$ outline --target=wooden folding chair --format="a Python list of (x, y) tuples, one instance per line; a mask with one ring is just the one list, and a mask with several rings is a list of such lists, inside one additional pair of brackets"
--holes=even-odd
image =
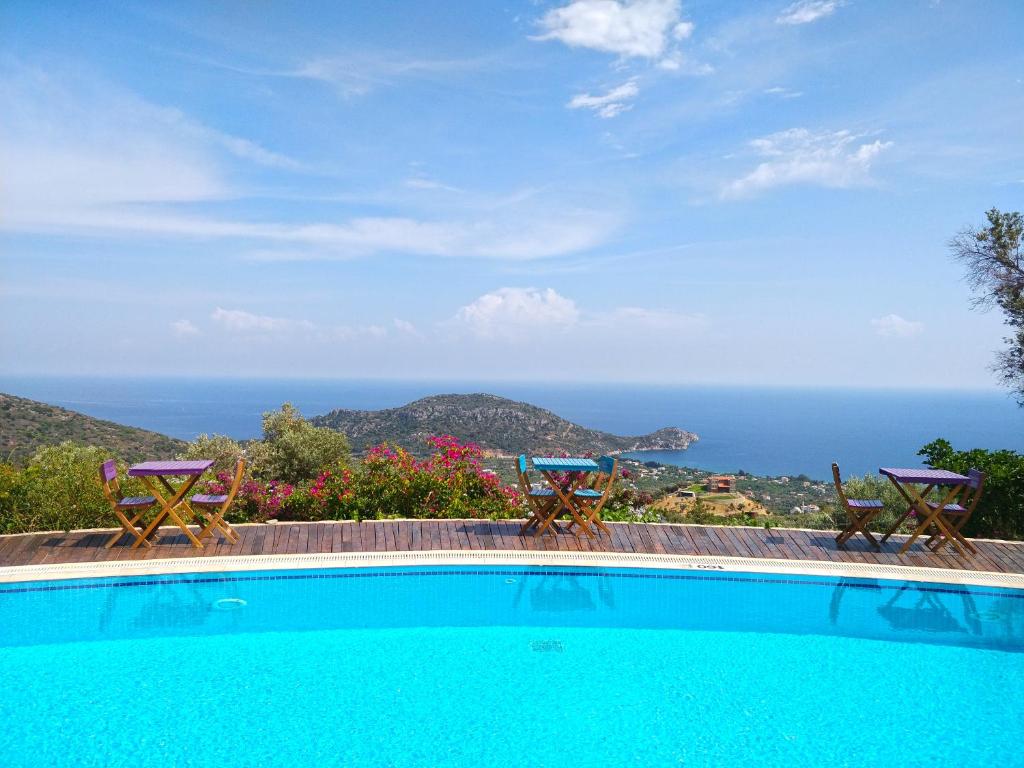
[(151, 542), (143, 536), (143, 527), (138, 525), (145, 512), (157, 504), (153, 496), (121, 497), (120, 483), (117, 474), (117, 466), (115, 460), (107, 460), (101, 466), (99, 472), (102, 489), (121, 525), (121, 529), (108, 540), (105, 547), (110, 549), (126, 533), (132, 534), (136, 543), (141, 543), (148, 547), (152, 546)]
[[(958, 534), (971, 517), (982, 495), (986, 476), (983, 472), (972, 468), (967, 474), (969, 481), (964, 487), (960, 498), (954, 503), (946, 505), (940, 513), (943, 522), (951, 532)], [(942, 530), (937, 527), (925, 543), (933, 552), (937, 552), (948, 540)], [(933, 510), (938, 509), (938, 504), (934, 502), (928, 502), (928, 506)]]
[(526, 520), (520, 528), (519, 535), (524, 535), (533, 528), (538, 528), (534, 535), (539, 535), (546, 531), (553, 535), (556, 531), (553, 527), (555, 517), (561, 512), (560, 503), (554, 490), (550, 489), (534, 489), (527, 474), (527, 459), (524, 453), (516, 458), (516, 467), (519, 489), (527, 501), (529, 507)]
[[(585, 512), (584, 516), (588, 525), (595, 525), (606, 534), (611, 535), (609, 530), (600, 517), (601, 511), (610, 497), (617, 469), (617, 459), (609, 456), (603, 456), (597, 459), (599, 470), (590, 488), (577, 489), (573, 495), (582, 501), (582, 506)], [(572, 528), (576, 521), (572, 520), (567, 527)]]
[(203, 494), (198, 494), (191, 497), (190, 504), (196, 517), (200, 519), (202, 526), (197, 538), (200, 540), (205, 536), (217, 531), (231, 543), (238, 543), (239, 537), (237, 533), (224, 518), (235, 498), (244, 476), (245, 466), (245, 458), (240, 458), (237, 463), (233, 480), (228, 493), (215, 495)]
[(854, 535), (859, 531), (876, 549), (881, 546), (867, 527), (879, 513), (883, 512), (884, 506), (882, 500), (848, 499), (843, 488), (838, 464), (832, 463), (832, 469), (834, 481), (838, 497), (848, 517), (849, 525), (835, 537), (837, 545), (842, 546)]

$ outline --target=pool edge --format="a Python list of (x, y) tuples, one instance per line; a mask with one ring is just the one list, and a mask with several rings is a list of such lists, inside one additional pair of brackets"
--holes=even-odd
[(800, 561), (720, 556), (554, 551), (493, 550), (479, 551), (429, 550), (408, 552), (318, 553), (277, 555), (221, 556), (85, 563), (43, 564), (0, 567), (0, 583), (26, 582), (213, 572), (419, 566), (476, 565), (494, 566), (507, 565), (550, 567), (634, 568), (759, 573), (875, 579), (1017, 589), (1024, 589), (1024, 574), (862, 563), (841, 563), (826, 561)]

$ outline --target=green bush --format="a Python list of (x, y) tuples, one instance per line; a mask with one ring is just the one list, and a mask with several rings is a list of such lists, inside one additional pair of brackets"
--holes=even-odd
[(246, 452), (251, 464), (252, 475), (257, 478), (296, 484), (315, 479), (322, 469), (348, 463), (350, 456), (349, 440), (342, 433), (326, 428), (315, 427), (309, 422), (289, 403), (285, 403), (279, 411), (266, 412), (263, 416), (263, 440), (248, 444)]
[(923, 447), (919, 453), (931, 467), (966, 474), (972, 467), (986, 473), (983, 494), (977, 509), (965, 528), (965, 534), (969, 536), (1014, 539), (1024, 538), (1024, 455), (1008, 450), (991, 451), (980, 449), (965, 451), (955, 451), (949, 441), (938, 439)]
[[(40, 530), (68, 530), (79, 528), (111, 527), (115, 522), (109, 502), (103, 494), (99, 480), (99, 467), (105, 460), (113, 458), (107, 450), (96, 447), (87, 447), (65, 442), (58, 445), (41, 448), (30, 460), (26, 469), (22, 471), (13, 495), (16, 500), (10, 508), (11, 514), (10, 532)], [(121, 465), (119, 469), (124, 496), (144, 493), (140, 483), (125, 477), (126, 466)]]
[(27, 486), (28, 472), (9, 464), (0, 464), (0, 535), (22, 532), (26, 530), (28, 510), (27, 497)]
[(215, 474), (222, 472), (234, 473), (237, 462), (245, 453), (241, 444), (229, 437), (222, 435), (212, 435), (202, 434), (189, 444), (183, 453), (178, 458), (185, 460), (201, 460), (212, 459), (214, 463), (210, 470)]
[[(883, 476), (868, 474), (862, 477), (850, 477), (843, 484), (848, 499), (880, 499), (884, 505), (884, 509), (874, 520), (870, 526), (872, 530), (885, 532), (889, 530), (897, 520), (905, 514), (908, 505), (892, 482)], [(826, 512), (831, 516), (830, 527), (841, 530), (849, 524), (849, 518), (837, 495), (832, 503), (826, 507)], [(904, 523), (903, 528), (909, 530), (914, 521), (913, 517)]]

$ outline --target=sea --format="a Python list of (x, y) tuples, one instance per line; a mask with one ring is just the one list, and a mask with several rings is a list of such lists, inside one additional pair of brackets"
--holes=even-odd
[(845, 475), (875, 474), (880, 466), (918, 466), (922, 462), (917, 453), (923, 445), (941, 436), (958, 448), (1010, 449), (1024, 453), (1024, 412), (1007, 393), (998, 391), (900, 390), (715, 386), (670, 386), (509, 382), (167, 378), (117, 378), (0, 376), (0, 391), (49, 403), (97, 417), (190, 440), (201, 433), (224, 434), (240, 440), (260, 435), (262, 413), (291, 401), (306, 417), (322, 414), (336, 408), (375, 409), (395, 407), (431, 394), (486, 392), (541, 406), (582, 425), (623, 435), (641, 435), (669, 425), (695, 432), (701, 438), (686, 451), (645, 452), (636, 458), (715, 471), (830, 479), (832, 461), (838, 461)]

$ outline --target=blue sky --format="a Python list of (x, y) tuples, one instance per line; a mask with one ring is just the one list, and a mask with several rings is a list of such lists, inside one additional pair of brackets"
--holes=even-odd
[(1024, 194), (1024, 5), (1014, 2), (815, 0), (764, 3), (585, 0), (557, 3), (40, 3), (9, 0), (0, 9), (5, 42), (0, 58), (0, 372), (507, 379), (884, 386), (992, 387), (988, 366), (1003, 334), (998, 315), (971, 311), (960, 267), (948, 257), (947, 239), (993, 206), (1020, 211)]

